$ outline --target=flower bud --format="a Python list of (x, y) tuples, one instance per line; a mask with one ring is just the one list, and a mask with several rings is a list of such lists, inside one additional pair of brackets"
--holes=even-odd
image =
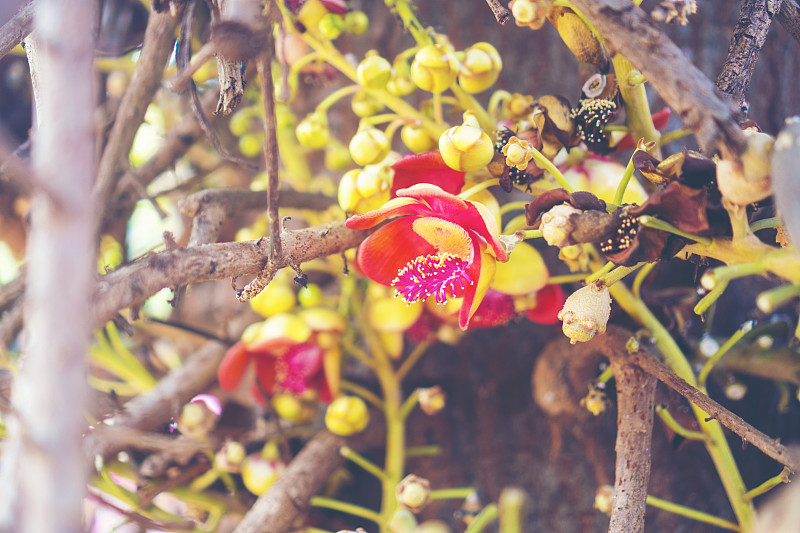
[(181, 411), (177, 426), (179, 431), (184, 435), (197, 439), (204, 439), (214, 427), (218, 418), (218, 414), (214, 412), (202, 401), (193, 401), (184, 405)]
[(497, 262), (495, 275), (492, 281), (491, 288), (504, 294), (519, 296), (533, 293), (543, 288), (547, 283), (549, 273), (546, 264), (538, 251), (532, 246), (525, 242), (517, 244), (506, 263)]
[(227, 441), (215, 455), (214, 460), (214, 467), (220, 471), (234, 473), (239, 473), (243, 462), (246, 456), (246, 451), (243, 445), (237, 441)]
[(260, 293), (249, 301), (251, 308), (265, 318), (290, 311), (296, 304), (296, 300), (295, 293), (289, 285), (281, 280), (275, 279)]
[(597, 490), (593, 507), (604, 514), (610, 515), (613, 508), (614, 488), (609, 485), (602, 485)]
[(336, 39), (342, 32), (344, 28), (344, 19), (340, 14), (328, 13), (320, 18), (318, 25), (319, 33), (325, 37), (332, 40)]
[(273, 407), (280, 418), (290, 423), (295, 423), (303, 419), (304, 411), (301, 400), (290, 394), (281, 393), (273, 395), (271, 402)]
[(528, 141), (520, 139), (513, 135), (502, 148), (503, 155), (506, 156), (505, 163), (508, 167), (514, 167), (520, 170), (524, 170), (533, 157), (533, 151)]
[(409, 64), (401, 56), (394, 60), (392, 75), (386, 87), (391, 94), (398, 96), (406, 96), (416, 91), (417, 87), (411, 77)]
[(366, 90), (362, 89), (355, 93), (351, 101), (351, 108), (356, 115), (363, 118), (364, 117), (375, 115), (384, 109), (384, 105), (377, 99), (371, 95)]
[(362, 35), (367, 30), (369, 22), (367, 15), (362, 11), (351, 11), (346, 14), (344, 18), (344, 31), (356, 35)]
[(342, 436), (349, 436), (363, 431), (366, 427), (369, 421), (369, 413), (366, 404), (361, 398), (354, 396), (343, 396), (336, 399), (328, 406), (325, 416), (325, 425), (332, 433)]
[(543, 237), (548, 245), (561, 248), (573, 245), (570, 236), (574, 228), (570, 220), (571, 215), (583, 213), (582, 211), (566, 203), (563, 203), (552, 208), (542, 215), (540, 229)]
[(434, 149), (437, 143), (435, 139), (421, 125), (415, 124), (406, 124), (401, 130), (401, 138), (404, 144), (413, 152), (418, 154), (428, 152)]
[(401, 508), (395, 512), (389, 524), (389, 530), (393, 533), (416, 533), (418, 524), (415, 515), (407, 509)]
[(327, 117), (323, 112), (313, 112), (301, 121), (297, 126), (295, 131), (298, 141), (304, 146), (315, 149), (323, 148), (330, 142), (330, 130)]
[(446, 395), (439, 385), (427, 388), (418, 388), (417, 391), (419, 406), (424, 413), (428, 415), (433, 415), (441, 411), (445, 407), (446, 401)]
[(276, 460), (270, 460), (265, 458), (259, 454), (252, 454), (246, 458), (242, 464), (241, 473), (243, 483), (249, 492), (257, 496), (259, 496), (267, 492), (281, 476), (285, 470), (285, 466), (283, 462)]
[(450, 87), (455, 80), (458, 72), (458, 65), (453, 53), (444, 46), (439, 44), (422, 47), (416, 54), (411, 66), (411, 78), (418, 87), (429, 92), (441, 92)]
[(413, 474), (409, 474), (397, 485), (397, 501), (403, 507), (415, 513), (419, 512), (427, 505), (430, 500), (430, 481)]
[(365, 87), (372, 89), (383, 89), (389, 80), (392, 72), (392, 67), (388, 60), (379, 55), (376, 50), (369, 50), (366, 55), (357, 68), (356, 75), (358, 82)]
[(247, 327), (240, 338), (248, 348), (262, 341), (281, 338), (293, 340), (297, 343), (302, 343), (308, 340), (311, 335), (311, 330), (302, 319), (294, 315), (286, 313), (281, 313), (272, 316), (262, 322), (253, 324)]
[(358, 164), (364, 166), (379, 163), (388, 155), (390, 148), (389, 142), (384, 132), (371, 126), (366, 126), (358, 129), (360, 130), (354, 135), (349, 144), (349, 148), (352, 159)]
[(598, 386), (593, 384), (589, 386), (589, 391), (586, 397), (582, 398), (580, 401), (580, 405), (596, 416), (605, 411), (607, 407), (608, 403), (607, 397), (604, 391)]
[(515, 20), (515, 24), (519, 27), (528, 27), (534, 30), (541, 28), (546, 19), (546, 15), (550, 2), (546, 1), (518, 0), (511, 0), (508, 6), (511, 13)]
[[(362, 169), (356, 169), (346, 172), (339, 183), (338, 196), (339, 205), (344, 210), (350, 213), (361, 214), (378, 208), (389, 200), (391, 181), (394, 171), (389, 167), (381, 167), (373, 165), (369, 165)], [(363, 193), (371, 193), (366, 195)]]
[(470, 93), (479, 93), (491, 87), (496, 81), (502, 68), (502, 60), (497, 50), (490, 44), (486, 42), (479, 42), (465, 50), (464, 57), (458, 76), (458, 83), (464, 90)]
[(348, 148), (338, 141), (334, 140), (325, 147), (324, 163), (327, 169), (336, 172), (346, 169), (352, 162)]
[(563, 321), (562, 330), (569, 339), (572, 345), (578, 342), (585, 342), (593, 338), (596, 334), (605, 332), (611, 309), (611, 300), (608, 287), (600, 287), (596, 282), (579, 289), (568, 297), (562, 309), (558, 314), (558, 318)]
[(467, 112), (464, 115), (464, 121), (462, 125), (453, 127), (443, 133), (439, 139), (439, 149), (445, 163), (454, 170), (466, 172), (476, 171), (482, 169), (492, 160), (494, 153), (494, 146), (492, 140), (480, 127), (473, 113)]
[(308, 283), (307, 285), (299, 290), (297, 296), (298, 301), (301, 306), (307, 308), (323, 305), (324, 297), (322, 290), (318, 284), (314, 283)]

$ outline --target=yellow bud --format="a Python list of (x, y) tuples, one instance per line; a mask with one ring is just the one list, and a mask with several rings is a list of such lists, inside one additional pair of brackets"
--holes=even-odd
[(397, 501), (402, 507), (406, 508), (415, 513), (417, 513), (423, 509), (430, 500), (430, 481), (413, 474), (409, 474), (397, 485)]
[(334, 140), (326, 146), (325, 151), (324, 162), (327, 169), (335, 172), (345, 170), (352, 162), (348, 148), (338, 141)]
[(236, 473), (240, 472), (242, 464), (246, 456), (246, 451), (243, 445), (237, 441), (228, 441), (223, 446), (215, 455), (214, 460), (214, 466), (217, 470), (225, 472)]
[(325, 416), (325, 425), (332, 433), (342, 436), (349, 436), (363, 431), (366, 427), (369, 421), (369, 413), (366, 404), (361, 398), (353, 396), (343, 396), (334, 400), (328, 407)]
[(504, 105), (505, 108), (510, 118), (514, 120), (519, 120), (528, 116), (532, 110), (534, 101), (532, 95), (523, 95), (519, 93), (513, 93), (511, 97)]
[(392, 72), (392, 67), (388, 60), (379, 55), (376, 50), (370, 50), (366, 55), (357, 68), (356, 75), (358, 82), (365, 87), (372, 89), (383, 89), (389, 80)]
[(422, 411), (428, 415), (433, 415), (441, 411), (445, 407), (446, 401), (446, 395), (439, 385), (427, 388), (418, 388), (417, 391), (419, 404)]
[(356, 35), (362, 35), (367, 30), (369, 21), (367, 15), (362, 11), (351, 11), (346, 14), (344, 18), (344, 30), (349, 33)]
[(331, 40), (336, 39), (342, 32), (344, 28), (344, 19), (340, 14), (329, 13), (322, 16), (318, 23), (318, 29), (320, 34)]
[(264, 146), (265, 138), (263, 132), (257, 132), (253, 133), (248, 133), (241, 136), (238, 141), (238, 146), (241, 153), (246, 157), (255, 157), (261, 154)]
[(298, 291), (297, 298), (301, 306), (306, 307), (314, 307), (322, 304), (324, 297), (322, 290), (318, 284), (313, 283), (309, 283)]
[(490, 44), (486, 42), (479, 42), (466, 49), (462, 65), (458, 77), (459, 85), (466, 91), (470, 93), (479, 93), (491, 87), (496, 81), (502, 68), (502, 60), (497, 50)]
[(342, 332), (345, 328), (345, 322), (338, 312), (326, 308), (319, 307), (302, 310), (297, 316), (301, 318), (306, 324), (310, 328), (314, 331), (319, 332)]
[(404, 144), (413, 152), (418, 154), (433, 150), (436, 146), (436, 140), (421, 125), (415, 124), (407, 124), (401, 130), (401, 138)]
[(311, 335), (311, 330), (302, 319), (294, 315), (286, 313), (282, 313), (273, 316), (262, 322), (251, 325), (246, 329), (242, 335), (242, 340), (248, 346), (260, 341), (281, 338), (288, 338), (293, 340), (298, 343), (306, 342)]
[(514, 249), (506, 263), (497, 262), (495, 276), (492, 282), (491, 288), (505, 294), (514, 295), (524, 295), (537, 291), (546, 285), (549, 277), (549, 272), (542, 257), (534, 247), (525, 242), (520, 242)]
[(379, 163), (388, 155), (390, 148), (389, 142), (385, 134), (380, 130), (371, 126), (367, 126), (362, 128), (354, 135), (349, 144), (349, 148), (352, 159), (358, 164), (364, 166)]
[(307, 147), (317, 149), (325, 147), (330, 142), (330, 130), (327, 117), (324, 113), (318, 112), (313, 112), (301, 121), (296, 128), (295, 132), (298, 140), (301, 144)]
[(410, 304), (406, 304), (401, 298), (387, 297), (370, 302), (367, 318), (370, 325), (376, 330), (380, 332), (404, 332), (415, 323), (422, 313), (423, 307), (423, 302), (417, 302)]
[(339, 183), (338, 194), (338, 203), (343, 210), (349, 213), (354, 212), (358, 203), (362, 198), (358, 192), (357, 183), (358, 175), (363, 172), (363, 169), (355, 169), (347, 172), (343, 175)]
[(296, 304), (295, 294), (291, 287), (287, 284), (274, 280), (260, 293), (249, 301), (251, 308), (264, 317), (268, 317), (291, 310)]
[(302, 403), (298, 398), (289, 394), (277, 394), (273, 396), (271, 401), (274, 408), (279, 417), (288, 422), (293, 423), (300, 421), (303, 417), (304, 411)]
[(281, 476), (285, 470), (285, 466), (281, 461), (269, 460), (264, 458), (258, 454), (252, 454), (245, 459), (243, 463), (241, 472), (243, 484), (254, 495), (259, 496), (267, 492)]
[(443, 133), (439, 140), (439, 149), (443, 159), (447, 165), (455, 170), (467, 172), (477, 171), (483, 168), (492, 160), (494, 153), (494, 146), (490, 137), (481, 129), (472, 113), (468, 112), (464, 114), (464, 121), (462, 125), (453, 127)]
[(365, 117), (377, 114), (384, 109), (384, 105), (376, 98), (371, 95), (365, 90), (361, 89), (355, 93), (351, 101), (351, 108), (356, 115), (360, 117)]
[(458, 65), (454, 54), (443, 45), (435, 44), (421, 48), (416, 54), (411, 66), (411, 78), (418, 87), (429, 92), (441, 92), (450, 87), (455, 80), (458, 72)]
[(585, 408), (591, 413), (596, 416), (605, 411), (608, 404), (606, 395), (604, 391), (596, 385), (589, 385), (589, 392), (586, 397), (582, 398), (580, 401), (580, 405)]
[(513, 135), (502, 148), (502, 152), (506, 157), (506, 165), (510, 167), (515, 167), (520, 170), (524, 170), (533, 157), (533, 151), (530, 145), (527, 141), (520, 139)]
[(582, 211), (566, 203), (563, 203), (552, 208), (542, 215), (540, 227), (543, 237), (548, 245), (559, 247), (571, 246), (574, 242), (570, 240), (570, 236), (574, 228), (569, 218), (573, 215), (582, 213)]
[(369, 198), (389, 188), (389, 184), (386, 182), (382, 173), (376, 172), (370, 170), (366, 170), (358, 174), (356, 181), (356, 185), (359, 195), (363, 198)]
[(399, 359), (402, 355), (404, 343), (404, 337), (402, 332), (378, 332), (378, 335), (384, 348), (391, 359)]
[(562, 321), (562, 330), (569, 339), (572, 345), (578, 342), (585, 342), (593, 338), (596, 334), (605, 332), (611, 309), (611, 300), (608, 287), (600, 287), (596, 282), (579, 289), (568, 297), (562, 309), (558, 314), (558, 318)]
[(610, 515), (613, 508), (614, 492), (614, 488), (609, 485), (602, 485), (597, 490), (593, 507), (604, 514)]

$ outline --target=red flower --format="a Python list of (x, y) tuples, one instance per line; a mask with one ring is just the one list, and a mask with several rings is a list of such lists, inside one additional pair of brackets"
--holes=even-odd
[(563, 290), (560, 285), (551, 284), (544, 287), (536, 293), (536, 306), (525, 311), (527, 318), (535, 323), (547, 325), (560, 322), (557, 316), (564, 304), (565, 300), (565, 295)]
[(420, 184), (397, 191), (397, 197), (377, 210), (348, 218), (346, 226), (353, 229), (371, 228), (390, 218), (400, 217), (381, 227), (361, 243), (358, 251), (357, 262), (363, 273), (371, 279), (385, 285), (394, 287), (399, 295), (408, 302), (424, 300), (433, 295), (437, 303), (443, 303), (450, 297), (464, 297), (459, 316), (459, 327), (466, 329), (470, 319), (477, 309), (494, 275), (496, 260), (506, 261), (508, 257), (504, 248), (497, 236), (499, 232), (494, 218), (484, 205), (457, 197), (431, 184)]
[(281, 390), (292, 394), (299, 395), (310, 389), (318, 392), (321, 401), (329, 403), (332, 397), (323, 369), (323, 350), (318, 346), (310, 342), (300, 343), (288, 338), (277, 338), (257, 342), (249, 346), (243, 341), (239, 341), (228, 350), (218, 370), (218, 380), (223, 389), (229, 391), (235, 390), (241, 382), (248, 367), (254, 365), (257, 382), (253, 381), (252, 394), (257, 403), (266, 403), (262, 390), (270, 395)]
[(406, 155), (396, 162), (392, 167), (395, 172), (391, 192), (391, 198), (395, 198), (399, 189), (405, 189), (420, 183), (429, 183), (438, 186), (446, 192), (453, 194), (458, 194), (463, 186), (465, 173), (453, 169), (446, 165), (438, 150), (420, 154)]
[[(663, 129), (667, 124), (671, 112), (669, 107), (667, 107), (662, 110), (652, 115), (653, 124), (657, 130)], [(636, 148), (636, 143), (630, 133), (626, 133), (614, 147), (613, 145), (613, 149), (618, 151)]]

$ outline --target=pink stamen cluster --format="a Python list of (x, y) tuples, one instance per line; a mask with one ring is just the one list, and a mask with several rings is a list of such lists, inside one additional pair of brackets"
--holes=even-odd
[(397, 276), (392, 283), (396, 290), (396, 295), (401, 296), (408, 304), (423, 300), (433, 295), (437, 304), (444, 304), (448, 296), (447, 291), (450, 290), (450, 296), (455, 298), (456, 288), (463, 289), (465, 283), (473, 284), (466, 272), (468, 264), (466, 260), (457, 255), (447, 252), (432, 255), (420, 256), (410, 261), (402, 268), (398, 272)]

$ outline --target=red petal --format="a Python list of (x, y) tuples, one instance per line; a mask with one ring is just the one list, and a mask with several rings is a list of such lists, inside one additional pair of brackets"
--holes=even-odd
[(508, 257), (504, 247), (497, 236), (487, 228), (486, 222), (481, 214), (478, 210), (472, 203), (468, 203), (468, 208), (464, 211), (454, 216), (450, 217), (452, 221), (471, 231), (481, 236), (492, 248), (498, 260), (503, 262), (507, 261)]
[(557, 315), (563, 307), (565, 300), (564, 292), (560, 285), (551, 284), (544, 287), (536, 293), (537, 301), (536, 307), (526, 310), (525, 313), (528, 319), (535, 323), (547, 325), (554, 324), (559, 322)]
[(243, 342), (240, 341), (233, 345), (225, 354), (218, 370), (218, 380), (220, 385), (224, 390), (231, 391), (235, 389), (239, 384), (251, 360), (251, 355), (246, 348)]
[(263, 389), (267, 394), (271, 394), (274, 390), (275, 385), (276, 367), (276, 359), (270, 356), (263, 356), (254, 358), (256, 370), (256, 381), (253, 385), (253, 397), (260, 403), (265, 403), (267, 399), (263, 395), (261, 391)]
[(395, 197), (398, 190), (407, 188), (420, 183), (428, 183), (439, 186), (446, 192), (453, 194), (458, 194), (463, 186), (465, 173), (454, 170), (445, 164), (439, 151), (432, 151), (427, 153), (407, 155), (398, 160), (392, 167), (395, 171), (391, 193), (391, 198)]
[(440, 189), (439, 187), (427, 184), (419, 184), (419, 186), (398, 190), (396, 194), (399, 197), (413, 198), (424, 202), (429, 206), (431, 211), (430, 215), (437, 216), (450, 217), (468, 209), (469, 204), (464, 200), (454, 195)]
[(420, 215), (424, 216), (433, 214), (428, 206), (422, 203), (409, 198), (396, 198), (386, 203), (379, 209), (365, 213), (361, 215), (354, 215), (347, 219), (345, 223), (347, 228), (354, 229), (368, 229), (390, 218), (399, 216), (410, 215)]
[(435, 248), (412, 230), (412, 225), (416, 217), (405, 217), (390, 222), (373, 233), (362, 242), (358, 249), (357, 260), (359, 267), (368, 278), (389, 287), (397, 275), (398, 271), (417, 256), (436, 254)]
[(494, 276), (496, 260), (488, 253), (484, 251), (485, 245), (476, 240), (473, 240), (474, 254), (474, 260), (467, 272), (473, 282), (465, 287), (463, 298), (463, 302), (459, 312), (459, 326), (462, 330), (466, 330), (472, 317), (483, 299)]
[(516, 317), (513, 298), (509, 295), (504, 294), (494, 290), (489, 289), (474, 314), (471, 318), (469, 324), (470, 329), (485, 328), (490, 328), (506, 324), (512, 319)]
[(320, 0), (321, 2), (327, 9), (336, 14), (342, 14), (346, 13), (347, 9), (347, 4), (342, 0)]

